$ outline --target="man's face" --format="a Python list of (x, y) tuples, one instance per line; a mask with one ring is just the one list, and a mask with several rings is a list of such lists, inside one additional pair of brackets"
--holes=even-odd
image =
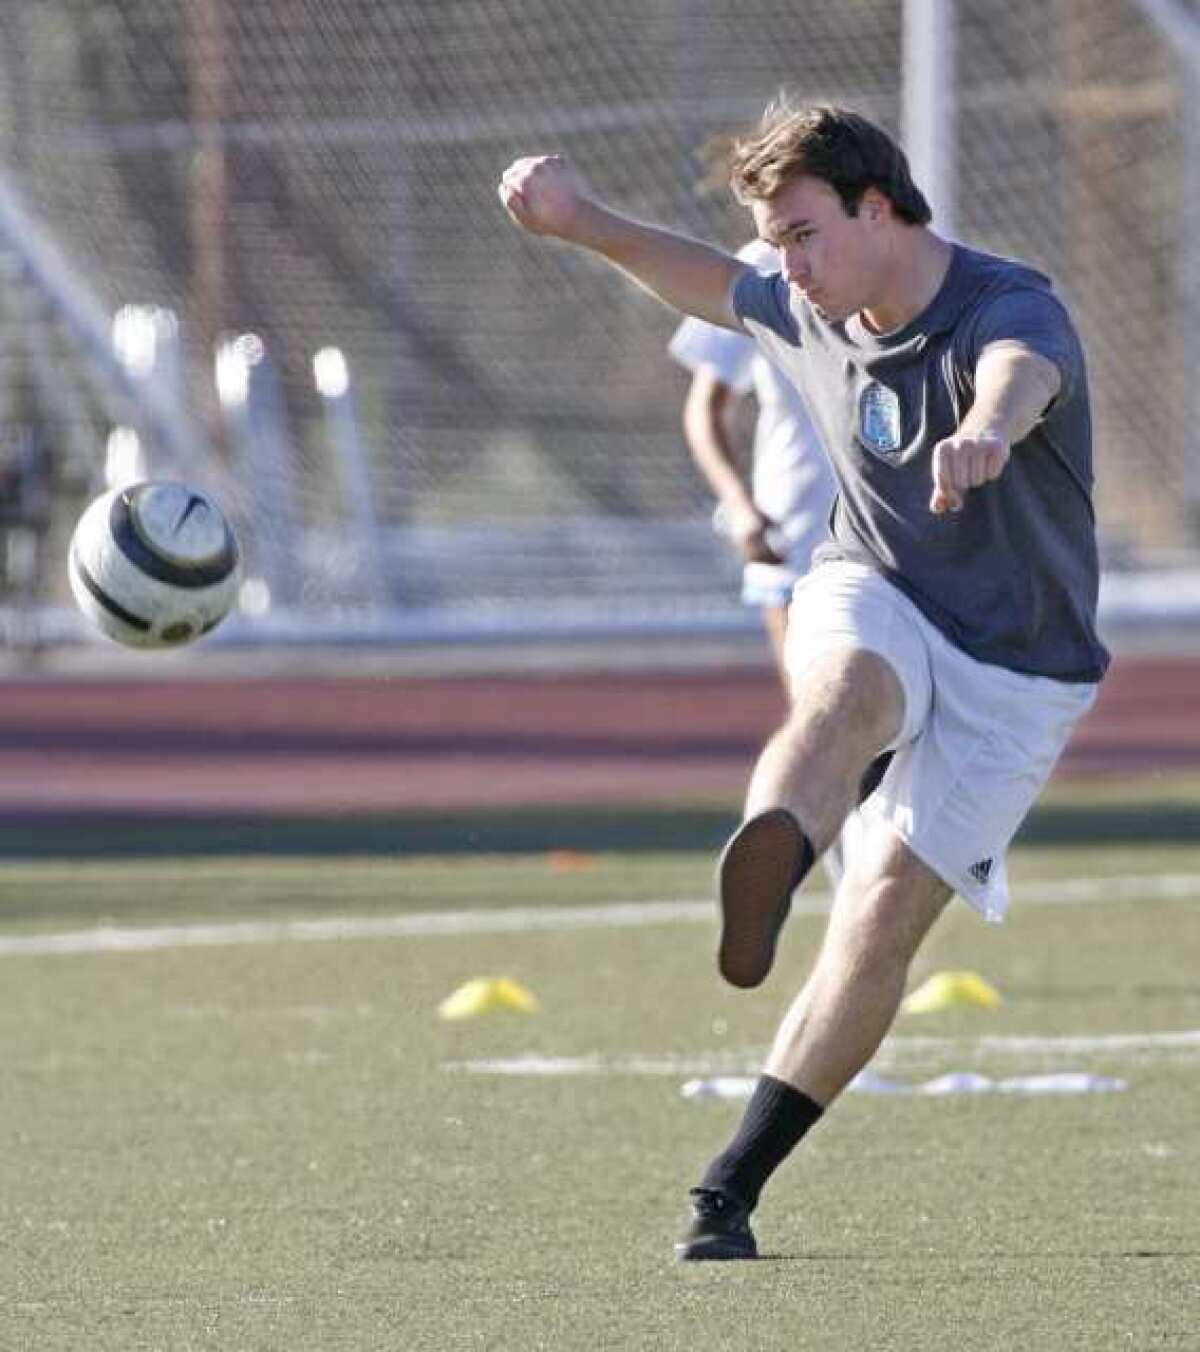
[(881, 240), (878, 226), (884, 198), (868, 189), (855, 216), (848, 216), (837, 193), (823, 180), (801, 175), (770, 200), (752, 202), (751, 207), (758, 235), (777, 250), (784, 279), (828, 320), (836, 323), (869, 306), (877, 287), (881, 263)]

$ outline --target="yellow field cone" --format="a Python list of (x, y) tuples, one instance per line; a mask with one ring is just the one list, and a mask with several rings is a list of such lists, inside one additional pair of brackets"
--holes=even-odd
[(943, 971), (934, 974), (906, 998), (901, 1009), (906, 1013), (931, 1013), (959, 1006), (973, 1006), (993, 1009), (1003, 1002), (999, 992), (976, 973), (968, 971)]
[(514, 980), (507, 978), (476, 978), (466, 982), (442, 1001), (438, 1008), (439, 1016), (445, 1020), (456, 1020), (469, 1018), (489, 1012), (506, 1009), (527, 1013), (537, 1013), (541, 1006), (531, 992)]

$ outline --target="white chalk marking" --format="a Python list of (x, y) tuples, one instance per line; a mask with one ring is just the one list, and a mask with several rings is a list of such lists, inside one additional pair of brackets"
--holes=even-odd
[[(846, 1088), (849, 1093), (896, 1097), (939, 1097), (986, 1094), (1014, 1094), (1030, 1096), (1069, 1095), (1121, 1092), (1129, 1088), (1125, 1080), (1081, 1072), (1059, 1072), (1047, 1074), (1022, 1075), (996, 1079), (970, 1071), (954, 1071), (923, 1082), (912, 1083), (885, 1078), (868, 1068), (862, 1071)], [(757, 1077), (730, 1077), (726, 1076), (688, 1080), (681, 1088), (682, 1097), (694, 1101), (713, 1100), (744, 1100), (751, 1097), (757, 1082)]]
[[(766, 1049), (655, 1056), (640, 1054), (609, 1056), (597, 1053), (571, 1057), (549, 1057), (531, 1053), (516, 1057), (471, 1060), (443, 1063), (443, 1070), (510, 1076), (712, 1076), (754, 1072), (760, 1067)], [(1096, 1055), (1200, 1050), (1200, 1029), (1175, 1032), (1110, 1034), (1077, 1036), (1034, 1036), (1028, 1035), (946, 1038), (893, 1036), (886, 1039), (881, 1052), (895, 1058), (911, 1051), (926, 1055), (932, 1051), (960, 1056), (992, 1054), (1019, 1056), (1048, 1055)]]
[[(98, 926), (80, 930), (0, 937), (0, 957), (121, 953), (206, 947), (410, 938), (712, 923), (716, 912), (710, 900), (659, 900), (564, 907), (550, 906), (420, 912), (402, 915), (211, 923), (134, 927)], [(1014, 905), (1075, 905), (1135, 900), (1195, 902), (1200, 899), (1200, 874), (1166, 874), (1095, 879), (1066, 879), (1024, 883), (1015, 889)], [(830, 895), (821, 893), (799, 896), (793, 908), (796, 913), (823, 914), (829, 909)]]
[(593, 928), (622, 928), (667, 924), (712, 922), (713, 903), (694, 901), (656, 901), (644, 903), (620, 903), (583, 907), (528, 907), (426, 912), (390, 916), (336, 917), (307, 920), (259, 921), (137, 927), (103, 926), (57, 933), (0, 938), (0, 957), (130, 952), (181, 948), (426, 937), (553, 931)]

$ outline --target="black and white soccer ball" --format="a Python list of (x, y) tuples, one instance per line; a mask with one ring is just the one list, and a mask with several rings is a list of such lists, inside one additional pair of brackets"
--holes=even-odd
[(183, 483), (163, 480), (138, 483), (103, 493), (85, 509), (73, 533), (69, 554), (69, 579), (77, 604), (92, 623), (109, 638), (134, 648), (180, 647), (211, 631), (227, 614), (236, 600), (241, 576), (240, 552), (233, 530), (217, 503), (204, 491)]

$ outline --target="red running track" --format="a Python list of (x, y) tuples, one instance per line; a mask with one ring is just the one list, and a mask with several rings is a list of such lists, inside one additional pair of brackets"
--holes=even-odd
[[(553, 804), (738, 803), (756, 750), (782, 714), (782, 701), (768, 670), (455, 677), (286, 678), (153, 681), (56, 679), (5, 682), (0, 688), (0, 810), (14, 816), (77, 814), (290, 815)], [(1200, 659), (1127, 659), (1118, 661), (1059, 767), (1059, 775), (1124, 775), (1200, 771)]]

